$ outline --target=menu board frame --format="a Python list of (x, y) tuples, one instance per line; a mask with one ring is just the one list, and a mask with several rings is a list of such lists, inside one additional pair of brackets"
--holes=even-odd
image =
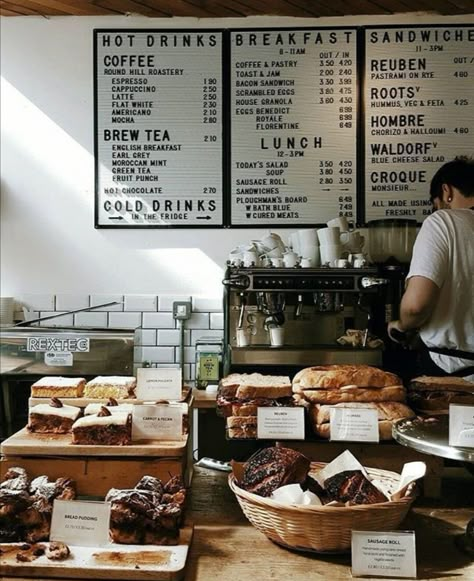
[[(362, 116), (360, 140), (361, 145), (359, 175), (360, 179), (360, 193), (362, 202), (360, 206), (361, 216), (361, 224), (367, 226), (367, 209), (371, 198), (366, 195), (366, 178), (369, 165), (369, 157), (366, 153), (367, 136), (366, 132), (367, 126), (367, 121), (370, 115), (370, 110), (367, 103), (365, 102), (366, 90), (369, 84), (366, 67), (367, 61), (367, 51), (368, 39), (370, 32), (376, 30), (380, 31), (401, 29), (408, 30), (433, 29), (465, 29), (474, 28), (474, 23), (451, 23), (447, 24), (437, 23), (431, 23), (427, 24), (401, 24), (379, 25), (369, 25), (361, 27), (363, 34), (362, 45), (359, 57), (361, 62), (360, 75), (360, 99), (361, 104), (360, 111)], [(423, 221), (431, 212), (431, 204), (429, 200), (429, 191), (431, 178), (429, 178), (424, 185), (424, 194), (427, 209)], [(368, 220), (389, 219), (410, 219), (410, 216), (378, 216)], [(436, 161), (438, 168), (444, 163), (452, 160), (452, 156), (448, 156), (443, 160)], [(414, 220), (419, 227), (422, 223), (416, 216)], [(471, 107), (474, 107), (474, 99), (471, 99)], [(420, 55), (421, 53), (416, 51), (412, 54)], [(439, 41), (435, 41), (432, 42), (435, 46)], [(469, 154), (469, 151), (464, 151), (463, 154)], [(446, 152), (439, 151), (441, 155)], [(388, 57), (394, 57), (391, 53)]]
[[(232, 28), (228, 29), (229, 33), (228, 42), (228, 71), (229, 75), (228, 98), (228, 113), (229, 127), (227, 128), (229, 136), (228, 163), (228, 188), (226, 192), (229, 208), (229, 226), (234, 229), (243, 229), (251, 227), (306, 228), (318, 226), (326, 226), (325, 222), (317, 222), (317, 215), (314, 221), (303, 222), (288, 220), (283, 224), (270, 222), (262, 223), (251, 220), (244, 224), (237, 224), (232, 221), (233, 190), (232, 177), (232, 94), (233, 88), (231, 80), (232, 72), (231, 68), (232, 62), (232, 34), (237, 33), (254, 33), (286, 31), (284, 32), (319, 31), (326, 33), (344, 30), (354, 31), (355, 37), (355, 61), (353, 65), (355, 70), (355, 89), (354, 93), (356, 112), (353, 121), (355, 125), (355, 141), (354, 149), (355, 171), (355, 187), (353, 195), (353, 202), (356, 206), (353, 218), (348, 220), (359, 226), (362, 215), (361, 209), (363, 205), (362, 190), (360, 186), (360, 172), (361, 164), (360, 157), (362, 150), (360, 144), (361, 140), (362, 124), (361, 116), (362, 112), (362, 105), (360, 83), (363, 60), (360, 55), (364, 42), (363, 27), (352, 25), (346, 26), (304, 26), (286, 27), (278, 26), (272, 27)], [(333, 219), (339, 215), (334, 214)]]
[[(98, 28), (93, 30), (94, 104), (94, 189), (95, 195), (94, 218), (94, 225), (96, 229), (165, 229), (176, 228), (180, 229), (197, 228), (223, 229), (228, 223), (228, 200), (225, 194), (227, 178), (226, 141), (227, 130), (226, 107), (228, 87), (226, 65), (226, 55), (228, 43), (226, 30), (214, 28), (195, 29), (188, 28)], [(220, 202), (222, 210), (220, 224), (202, 224), (198, 223), (182, 224), (169, 223), (149, 224), (132, 224), (128, 223), (106, 224), (100, 222), (99, 209), (101, 192), (99, 190), (99, 166), (101, 162), (99, 154), (99, 121), (98, 102), (99, 80), (99, 48), (98, 44), (100, 35), (105, 33), (116, 34), (208, 34), (212, 33), (220, 36), (221, 42), (220, 62), (221, 88), (221, 100), (220, 104), (221, 112), (221, 139), (220, 150), (222, 177), (219, 191), (216, 195)]]

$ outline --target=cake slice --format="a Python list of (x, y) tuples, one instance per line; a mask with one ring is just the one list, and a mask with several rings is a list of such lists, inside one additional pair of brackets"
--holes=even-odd
[(86, 381), (84, 378), (73, 378), (57, 376), (50, 377), (48, 376), (40, 379), (31, 385), (31, 397), (82, 397), (83, 392)]
[(43, 433), (62, 434), (71, 432), (73, 424), (80, 416), (82, 412), (81, 408), (75, 406), (65, 405), (57, 398), (53, 397), (48, 404), (40, 404), (31, 408), (29, 412), (29, 420), (26, 428), (33, 433)]
[(112, 414), (119, 413), (132, 413), (133, 409), (133, 404), (119, 404), (115, 399), (111, 397), (105, 404), (101, 403), (91, 403), (86, 406), (84, 410), (84, 415), (97, 415), (100, 411), (103, 406), (107, 408)]
[(84, 390), (84, 397), (97, 398), (113, 398), (120, 399), (135, 398), (136, 378), (132, 376), (99, 376), (86, 383)]
[(132, 423), (131, 414), (125, 412), (112, 414), (107, 407), (102, 406), (98, 414), (85, 416), (75, 421), (72, 427), (72, 443), (83, 445), (129, 445), (131, 442), (131, 433)]

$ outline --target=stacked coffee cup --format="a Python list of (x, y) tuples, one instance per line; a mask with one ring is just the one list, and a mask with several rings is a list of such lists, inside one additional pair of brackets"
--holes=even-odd
[(314, 268), (319, 266), (320, 262), (319, 242), (318, 241), (317, 229), (314, 228), (310, 229), (302, 229), (289, 235), (289, 244), (295, 254), (300, 257), (300, 266), (304, 268)]

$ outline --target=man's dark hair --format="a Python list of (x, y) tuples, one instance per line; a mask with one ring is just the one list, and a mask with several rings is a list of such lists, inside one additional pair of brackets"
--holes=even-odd
[(445, 163), (435, 174), (432, 179), (430, 187), (430, 198), (432, 202), (437, 198), (442, 199), (442, 185), (446, 184), (457, 188), (464, 197), (474, 197), (474, 159), (466, 156), (458, 156), (452, 161)]

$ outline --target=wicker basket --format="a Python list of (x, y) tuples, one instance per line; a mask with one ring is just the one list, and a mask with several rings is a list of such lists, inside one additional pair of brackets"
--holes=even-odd
[[(237, 486), (234, 474), (229, 474), (229, 483), (245, 515), (254, 526), (271, 540), (292, 549), (325, 553), (345, 552), (351, 549), (351, 529), (384, 531), (392, 530), (398, 527), (408, 512), (415, 497), (409, 495), (397, 501), (374, 504), (338, 507), (330, 506), (289, 506), (248, 492)], [(399, 474), (384, 470), (366, 468), (370, 477), (384, 482), (389, 488), (394, 489), (399, 479)], [(311, 470), (318, 470), (326, 465), (323, 463), (311, 463)]]

